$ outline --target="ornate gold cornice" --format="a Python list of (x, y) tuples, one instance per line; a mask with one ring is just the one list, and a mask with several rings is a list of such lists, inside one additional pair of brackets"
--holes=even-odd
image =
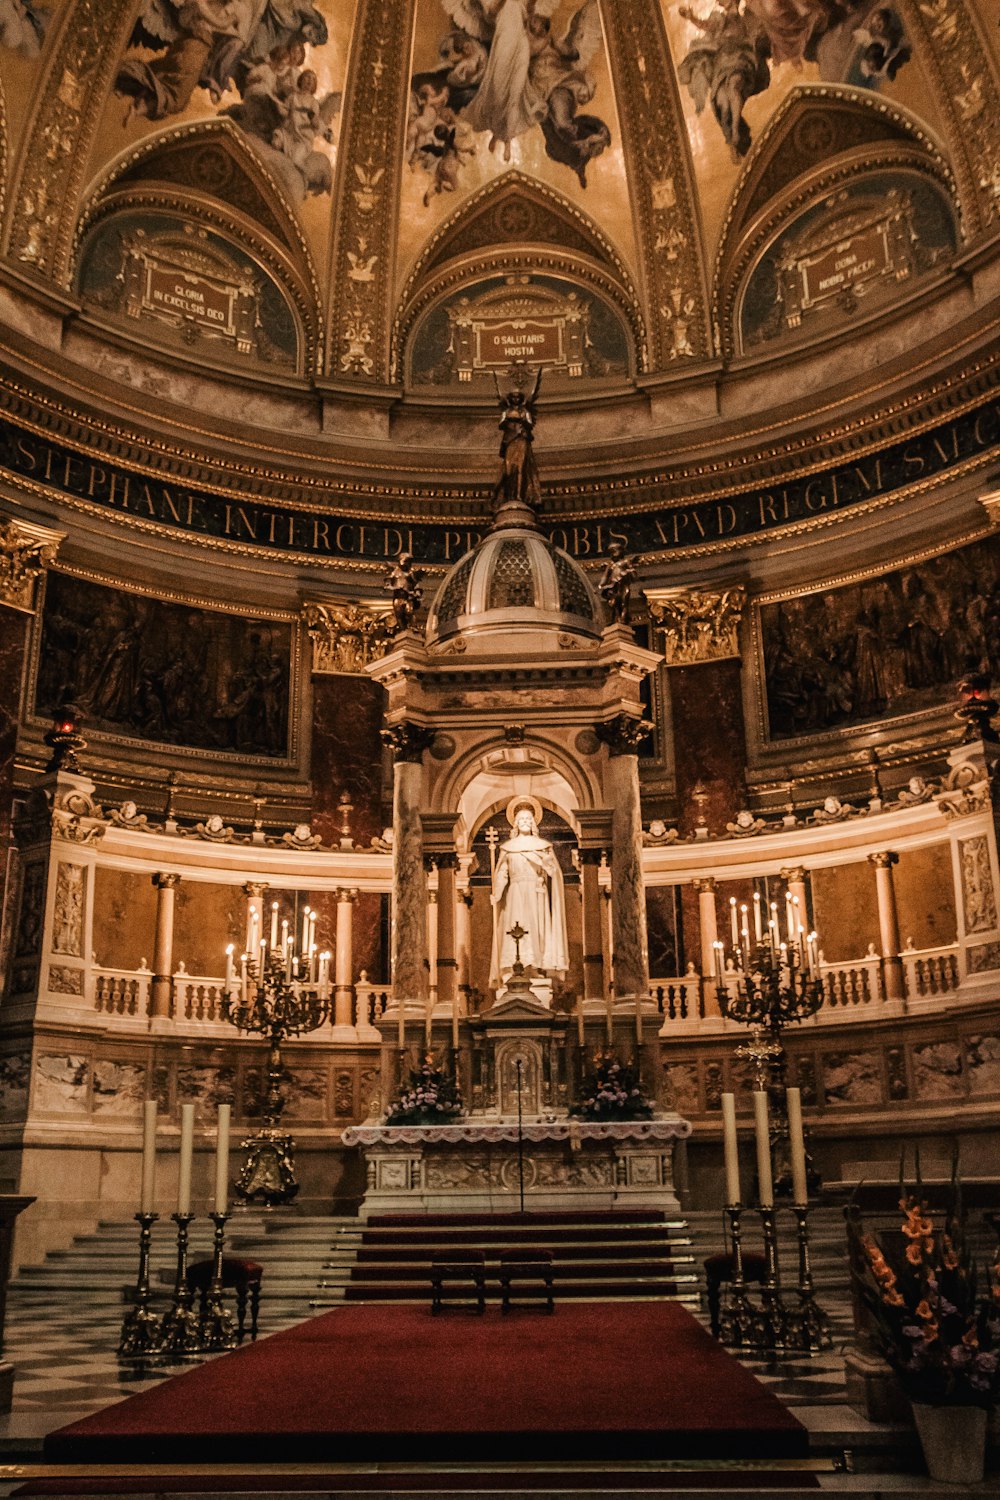
[(338, 674), (366, 676), (365, 668), (388, 653), (391, 643), (390, 627), (392, 622), (391, 606), (387, 603), (376, 605), (331, 600), (307, 601), (303, 605), (302, 616), (312, 644), (312, 675)]

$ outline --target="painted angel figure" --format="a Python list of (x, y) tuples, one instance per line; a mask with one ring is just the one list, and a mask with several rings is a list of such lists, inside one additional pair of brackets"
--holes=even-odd
[(13, 51), (26, 58), (37, 58), (41, 51), (50, 14), (48, 9), (34, 0), (0, 0), (0, 48)]
[(687, 86), (699, 115), (708, 102), (737, 163), (746, 155), (751, 145), (751, 131), (742, 113), (747, 99), (768, 89), (771, 77), (767, 60), (771, 49), (767, 32), (755, 15), (741, 11), (742, 0), (722, 0), (706, 18), (700, 17), (685, 4), (677, 12), (698, 29), (700, 36), (691, 46), (678, 67), (678, 79)]

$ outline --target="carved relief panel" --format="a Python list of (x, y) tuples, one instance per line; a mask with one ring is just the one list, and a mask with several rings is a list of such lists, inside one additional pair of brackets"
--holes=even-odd
[(73, 957), (83, 957), (84, 911), (86, 871), (83, 866), (60, 861), (57, 868), (54, 901), (52, 933), (52, 948), (54, 952)]
[(959, 841), (959, 854), (962, 882), (965, 931), (970, 934), (992, 930), (998, 926), (997, 906), (990, 863), (988, 838), (985, 834)]

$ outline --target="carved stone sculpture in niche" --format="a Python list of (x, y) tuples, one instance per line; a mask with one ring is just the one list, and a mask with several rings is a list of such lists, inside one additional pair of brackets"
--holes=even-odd
[(975, 933), (995, 929), (998, 924), (997, 907), (990, 864), (988, 843), (985, 834), (960, 841), (959, 848), (963, 895), (965, 929), (967, 933)]
[(970, 546), (857, 584), (762, 606), (761, 633), (770, 735), (778, 739), (926, 708), (940, 702), (963, 672), (971, 668), (995, 669), (1000, 635), (1000, 543), (993, 536)]
[(90, 728), (165, 743), (269, 757), (288, 755), (292, 628), (289, 622), (254, 620), (111, 589), (59, 573), (50, 573), (47, 583), (35, 704), (36, 713), (49, 714), (68, 699), (86, 712)]
[(85, 869), (81, 866), (60, 862), (57, 869), (53, 921), (53, 951), (75, 957), (82, 957)]

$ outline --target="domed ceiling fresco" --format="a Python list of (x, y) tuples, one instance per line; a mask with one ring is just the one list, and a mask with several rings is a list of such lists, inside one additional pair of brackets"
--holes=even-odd
[[(6, 126), (6, 251), (15, 261), (82, 294), (85, 303), (176, 346), (342, 380), (424, 387), (480, 382), (515, 357), (550, 366), (555, 380), (590, 386), (837, 331), (858, 314), (892, 301), (995, 223), (1000, 203), (1000, 95), (997, 83), (997, 17), (962, 0), (368, 0), (0, 0), (0, 71)], [(192, 278), (185, 294), (169, 288), (181, 268)]]

